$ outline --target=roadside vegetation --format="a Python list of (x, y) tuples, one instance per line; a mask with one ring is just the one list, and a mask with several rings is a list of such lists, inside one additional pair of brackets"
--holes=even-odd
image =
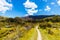
[(35, 19), (28, 19), (30, 18), (26, 19), (17, 17), (13, 18), (9, 18), (0, 16), (0, 40), (37, 40), (37, 33), (35, 28), (36, 26), (36, 25), (40, 27), (38, 27), (40, 31), (42, 36), (42, 40), (60, 40), (60, 16), (46, 17), (48, 18), (39, 19), (33, 20)]
[(0, 17), (0, 40), (36, 40), (37, 34), (37, 33), (34, 27), (35, 25), (31, 23), (25, 22), (24, 19), (18, 18), (20, 17), (10, 18), (4, 17)]
[(60, 40), (60, 17), (56, 16), (54, 17), (52, 17), (41, 19), (45, 21), (40, 23), (39, 22), (39, 27), (42, 37), (43, 40)]

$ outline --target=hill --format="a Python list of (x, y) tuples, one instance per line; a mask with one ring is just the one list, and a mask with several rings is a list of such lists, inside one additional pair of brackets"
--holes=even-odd
[[(55, 15), (57, 16), (53, 15), (36, 15), (38, 16), (34, 16), (20, 17), (11, 18), (0, 16), (0, 40), (6, 40), (4, 39), (9, 40), (16, 40), (14, 39), (19, 40), (28, 40), (32, 39), (36, 40), (37, 38), (37, 33), (35, 27), (36, 25), (40, 26), (38, 27), (41, 32), (42, 38), (43, 40), (60, 40), (60, 15)], [(48, 38), (49, 39), (47, 39), (47, 38)]]
[(31, 16), (22, 17), (26, 19), (29, 18), (36, 19), (40, 19), (48, 17), (52, 17), (56, 15), (34, 15), (36, 16), (29, 15)]

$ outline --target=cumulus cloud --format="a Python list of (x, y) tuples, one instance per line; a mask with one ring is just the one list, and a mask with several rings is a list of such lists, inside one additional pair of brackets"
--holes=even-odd
[(52, 9), (48, 6), (46, 6), (45, 11), (50, 11)]
[(57, 3), (60, 7), (60, 0), (57, 0)]
[(11, 9), (12, 8), (12, 4), (10, 4), (5, 0), (0, 0), (0, 11), (1, 13), (5, 13), (6, 11)]
[(36, 10), (37, 6), (34, 2), (31, 2), (28, 0), (24, 3), (23, 4), (25, 8), (26, 9), (28, 10), (26, 10), (28, 14), (25, 15), (33, 15), (33, 14), (38, 12), (38, 10)]
[(37, 8), (37, 5), (33, 2), (31, 2), (28, 0), (22, 5), (25, 5), (26, 8)]
[(29, 15), (34, 15), (32, 14), (37, 13), (38, 10), (32, 9), (28, 9), (27, 12)]

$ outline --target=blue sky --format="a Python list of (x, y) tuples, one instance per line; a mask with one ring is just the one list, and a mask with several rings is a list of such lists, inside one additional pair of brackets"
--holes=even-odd
[(1, 0), (0, 3), (0, 7), (1, 5), (0, 10), (0, 16), (14, 17), (17, 17), (15, 16), (20, 17), (31, 15), (60, 15), (60, 0)]

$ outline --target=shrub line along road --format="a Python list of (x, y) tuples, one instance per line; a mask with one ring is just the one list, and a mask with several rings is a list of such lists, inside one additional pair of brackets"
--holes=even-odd
[(38, 26), (36, 26), (37, 34), (38, 32), (37, 40), (42, 40), (41, 34), (38, 28)]

